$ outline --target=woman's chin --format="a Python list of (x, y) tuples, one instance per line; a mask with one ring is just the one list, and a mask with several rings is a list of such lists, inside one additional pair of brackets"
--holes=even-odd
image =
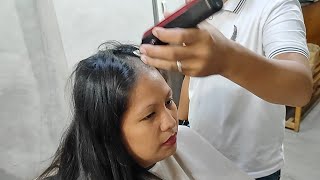
[(167, 150), (166, 148), (166, 154), (165, 152), (166, 156), (162, 159), (168, 158), (170, 156), (175, 154), (177, 149), (177, 143), (176, 143), (170, 147), (169, 146)]

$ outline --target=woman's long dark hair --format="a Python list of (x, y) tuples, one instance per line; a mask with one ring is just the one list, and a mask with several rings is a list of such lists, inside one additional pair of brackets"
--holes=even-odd
[(142, 176), (148, 174), (147, 170), (139, 166), (131, 157), (124, 146), (121, 134), (121, 123), (122, 117), (127, 108), (129, 94), (137, 79), (138, 71), (138, 66), (145, 66), (138, 58), (134, 58), (133, 51), (137, 50), (136, 46), (128, 45), (123, 45), (114, 41), (103, 44), (105, 50), (100, 50), (94, 55), (79, 62), (73, 74), (74, 76), (73, 91), (74, 112), (73, 119), (55, 155), (52, 163), (42, 174), (38, 179), (42, 179), (54, 174), (54, 179), (79, 180), (104, 180), (108, 179), (121, 180), (141, 179)]

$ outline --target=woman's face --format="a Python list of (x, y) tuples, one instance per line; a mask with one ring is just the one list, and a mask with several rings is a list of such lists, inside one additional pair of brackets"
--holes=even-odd
[(172, 99), (172, 91), (158, 71), (154, 70), (148, 70), (148, 71), (140, 75), (130, 95), (129, 100), (128, 109), (124, 115), (122, 123), (122, 131), (124, 142), (129, 152), (137, 162), (137, 163), (143, 167), (148, 167), (161, 160), (175, 153), (177, 145), (176, 142), (176, 136), (178, 129), (177, 109), (175, 104)]

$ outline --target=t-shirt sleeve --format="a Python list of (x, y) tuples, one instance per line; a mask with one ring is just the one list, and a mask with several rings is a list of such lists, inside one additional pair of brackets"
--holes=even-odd
[(300, 4), (297, 0), (277, 0), (268, 11), (270, 11), (265, 13), (267, 17), (266, 18), (266, 22), (263, 29), (263, 46), (265, 53), (266, 57), (273, 58), (277, 55), (284, 53), (295, 52), (303, 55), (309, 59), (309, 52), (307, 47), (306, 36), (306, 31)]

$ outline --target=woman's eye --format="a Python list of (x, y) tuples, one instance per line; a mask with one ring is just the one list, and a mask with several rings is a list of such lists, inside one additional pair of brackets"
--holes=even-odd
[(171, 105), (173, 102), (173, 98), (170, 98), (167, 102), (166, 100), (166, 105)]
[(152, 118), (155, 114), (155, 112), (150, 113), (149, 115), (144, 118), (144, 119), (148, 119)]

